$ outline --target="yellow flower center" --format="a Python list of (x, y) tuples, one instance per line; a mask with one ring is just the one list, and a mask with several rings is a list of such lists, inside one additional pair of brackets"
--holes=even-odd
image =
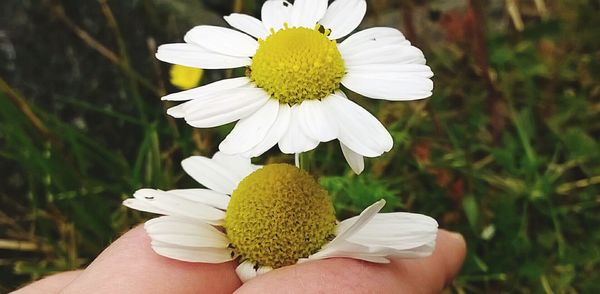
[(336, 225), (334, 209), (328, 193), (306, 172), (288, 164), (272, 164), (263, 167), (242, 180), (231, 196), (225, 218), (224, 227), (229, 238), (233, 249), (244, 260), (249, 260), (260, 266), (268, 266), (276, 268), (296, 263), (298, 259), (307, 257), (316, 252), (327, 242), (333, 238)]
[(281, 103), (298, 104), (307, 99), (319, 99), (324, 98), (339, 88), (341, 80), (345, 73), (344, 62), (335, 41), (328, 39), (329, 30), (321, 31), (322, 27), (318, 25), (313, 29), (303, 28), (288, 28), (286, 23), (284, 28), (268, 36), (265, 40), (259, 39), (259, 45), (247, 74), (256, 85), (266, 90), (270, 95)]

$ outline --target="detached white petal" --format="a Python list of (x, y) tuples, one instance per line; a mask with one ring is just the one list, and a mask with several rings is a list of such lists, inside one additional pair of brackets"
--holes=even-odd
[(351, 168), (357, 175), (361, 174), (364, 169), (364, 160), (363, 156), (353, 151), (345, 145), (344, 144), (340, 142), (340, 146), (343, 154), (347, 162)]
[(285, 22), (289, 24), (289, 20), (292, 12), (292, 4), (286, 1), (280, 0), (267, 0), (263, 5), (261, 11), (261, 18), (265, 27), (269, 32), (272, 28), (275, 31), (282, 29)]
[(245, 34), (234, 30), (222, 27), (205, 25), (200, 26), (197, 26), (188, 31), (184, 37), (185, 42), (194, 44), (205, 48), (211, 51), (222, 54), (239, 57), (252, 57), (258, 48), (258, 43), (256, 40)]
[(236, 13), (233, 13), (228, 16), (223, 17), (227, 23), (233, 27), (258, 39), (260, 38), (265, 39), (269, 33), (261, 21), (249, 15)]
[(161, 98), (162, 100), (175, 101), (183, 101), (195, 99), (204, 99), (211, 98), (222, 91), (239, 88), (248, 85), (251, 81), (246, 77), (240, 77), (234, 78), (221, 80), (204, 85), (196, 88), (167, 95)]
[(367, 4), (365, 0), (336, 0), (329, 6), (325, 15), (319, 22), (322, 25), (326, 28), (331, 30), (329, 38), (333, 40), (341, 38), (347, 35), (359, 26), (366, 13)]
[(239, 57), (227, 55), (211, 51), (202, 47), (193, 44), (179, 43), (173, 44), (166, 44), (159, 46), (156, 54), (156, 58), (162, 61), (174, 64), (184, 65), (185, 66), (206, 69), (223, 69), (243, 67), (250, 65), (252, 61), (249, 57)]
[(290, 26), (295, 27), (304, 27), (312, 29), (314, 28), (316, 23), (324, 16), (327, 10), (328, 0), (303, 0), (301, 1), (295, 1), (293, 6), (292, 11), (290, 18)]

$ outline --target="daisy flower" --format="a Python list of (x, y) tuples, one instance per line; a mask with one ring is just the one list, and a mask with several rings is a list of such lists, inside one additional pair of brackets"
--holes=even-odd
[(424, 215), (398, 212), (394, 213), (378, 213), (385, 203), (382, 199), (364, 210), (360, 215), (340, 222), (336, 221), (333, 205), (327, 192), (306, 172), (288, 164), (273, 164), (260, 167), (252, 165), (249, 159), (217, 153), (212, 159), (196, 156), (185, 159), (182, 163), (184, 170), (193, 178), (209, 189), (162, 190), (142, 189), (134, 193), (134, 197), (123, 201), (124, 205), (133, 209), (165, 215), (145, 222), (145, 228), (151, 238), (151, 246), (156, 253), (174, 259), (191, 262), (220, 263), (236, 259), (240, 262), (236, 271), (241, 280), (245, 281), (276, 268), (303, 262), (334, 257), (346, 257), (377, 263), (386, 263), (395, 258), (416, 258), (430, 255), (434, 249), (438, 226), (436, 220)]
[(392, 149), (393, 139), (386, 129), (373, 115), (345, 96), (341, 86), (369, 98), (396, 101), (420, 99), (431, 96), (433, 87), (432, 74), (420, 49), (411, 45), (397, 29), (386, 27), (374, 27), (357, 32), (338, 42), (359, 26), (366, 12), (366, 0), (336, 0), (328, 7), (328, 0), (296, 0), (293, 4), (280, 0), (267, 0), (262, 7), (260, 20), (248, 15), (235, 13), (225, 17), (226, 22), (237, 30), (215, 26), (203, 25), (192, 28), (184, 37), (185, 43), (165, 44), (159, 47), (156, 56), (159, 60), (175, 64), (208, 69), (246, 68), (245, 76), (222, 80), (197, 88), (165, 96), (162, 100), (187, 101), (168, 110), (168, 114), (178, 118), (184, 118), (189, 125), (200, 128), (214, 127), (238, 121), (234, 128), (218, 147), (223, 153), (257, 157), (277, 144), (283, 153), (296, 154), (314, 149), (319, 143), (338, 139), (345, 158), (357, 174), (364, 169), (364, 157), (375, 157)]

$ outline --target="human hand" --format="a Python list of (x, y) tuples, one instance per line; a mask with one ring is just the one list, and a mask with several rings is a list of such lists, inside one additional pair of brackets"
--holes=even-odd
[(234, 262), (219, 264), (189, 263), (173, 260), (154, 253), (150, 247), (150, 239), (141, 226), (129, 231), (113, 243), (94, 260), (85, 270), (60, 273), (41, 280), (14, 292), (16, 294), (41, 293), (230, 293), (262, 293), (266, 292), (281, 293), (438, 293), (450, 282), (460, 269), (466, 255), (466, 244), (461, 235), (439, 229), (436, 248), (432, 255), (426, 258), (397, 260), (387, 264), (377, 264), (351, 259), (337, 258), (308, 262), (275, 270), (242, 284), (236, 275)]

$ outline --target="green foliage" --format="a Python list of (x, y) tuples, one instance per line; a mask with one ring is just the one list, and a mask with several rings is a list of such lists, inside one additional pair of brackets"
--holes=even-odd
[[(460, 231), (467, 238), (469, 253), (463, 270), (452, 286), (457, 293), (596, 293), (600, 292), (600, 214), (600, 119), (600, 8), (595, 1), (547, 1), (548, 16), (520, 1), (525, 30), (516, 32), (502, 6), (508, 1), (485, 1), (487, 55), (478, 56), (473, 20), (456, 1), (433, 1), (427, 5), (402, 5), (402, 9), (412, 9), (415, 31), (400, 27), (424, 52), (436, 76), (434, 96), (421, 102), (381, 102), (350, 95), (352, 99), (374, 113), (387, 127), (396, 142), (393, 150), (378, 159), (367, 159), (365, 172), (359, 176), (351, 174), (336, 143), (322, 144), (309, 155), (311, 171), (332, 194), (339, 218), (351, 217), (378, 199), (387, 199), (386, 211), (414, 211), (435, 217), (443, 228)], [(113, 27), (100, 2), (7, 0), (0, 3), (0, 77), (17, 90), (47, 131), (39, 130), (31, 116), (15, 105), (15, 95), (6, 88), (0, 88), (0, 219), (0, 258), (0, 293), (47, 274), (85, 266), (122, 231), (149, 217), (121, 207), (121, 202), (140, 187), (185, 188), (197, 185), (179, 167), (180, 160), (193, 154), (211, 155), (232, 126), (197, 131), (164, 113), (169, 104), (159, 100), (160, 94), (177, 91), (167, 84), (168, 66), (153, 59), (154, 44), (179, 42), (187, 29), (198, 24), (226, 25), (219, 15), (228, 14), (241, 3), (244, 12), (259, 16), (257, 1), (157, 1), (108, 1), (118, 25)], [(396, 0), (370, 1), (365, 25), (398, 26), (401, 15)], [(242, 74), (244, 70), (206, 70), (203, 83)], [(255, 162), (293, 162), (274, 149)], [(76, 28), (70, 27), (55, 11), (58, 4)], [(80, 38), (82, 30), (99, 43), (95, 44)], [(97, 44), (113, 53), (118, 59), (111, 61)]]

